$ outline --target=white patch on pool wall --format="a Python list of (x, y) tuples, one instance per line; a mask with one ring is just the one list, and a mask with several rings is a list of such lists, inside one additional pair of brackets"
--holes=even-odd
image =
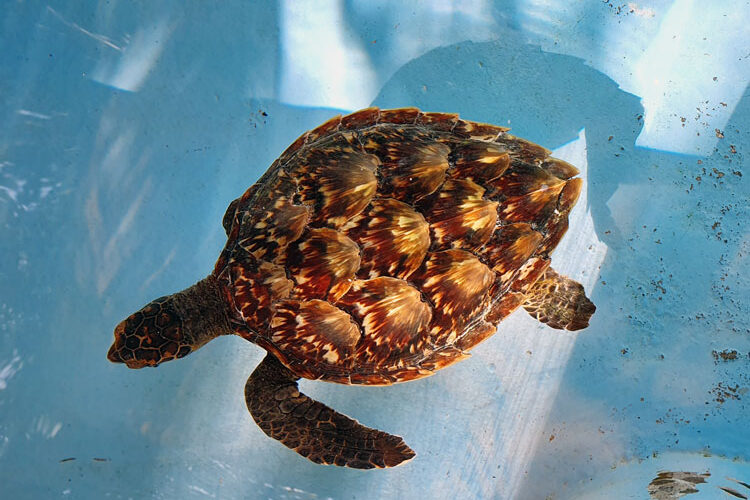
[(17, 350), (14, 349), (12, 359), (8, 362), (3, 365), (0, 369), (0, 390), (6, 389), (8, 385), (8, 381), (23, 367), (23, 362)]
[(32, 422), (32, 432), (39, 434), (48, 439), (54, 438), (62, 428), (62, 422), (54, 422), (47, 416), (43, 415), (34, 419)]
[(747, 27), (750, 23), (750, 10), (738, 7), (728, 16), (725, 2), (700, 1), (690, 0), (674, 3), (664, 17), (657, 33), (639, 60), (634, 65), (634, 92), (641, 96), (644, 109), (644, 127), (636, 141), (637, 146), (688, 154), (710, 155), (718, 139), (716, 130), (723, 131), (737, 104), (742, 97), (750, 79), (750, 58), (748, 58)]
[[(502, 438), (494, 441), (493, 446), (497, 448), (492, 453), (500, 465), (492, 474), (497, 477), (491, 493), (514, 498), (520, 495), (525, 475), (538, 450), (549, 441), (549, 435), (544, 434), (548, 414), (556, 400), (559, 388), (570, 355), (581, 332), (551, 332), (547, 326), (532, 320), (521, 310), (502, 322), (499, 333), (503, 338), (502, 353), (474, 350), (473, 355), (484, 358), (482, 362), (496, 364), (506, 400), (497, 416), (494, 433)], [(569, 217), (569, 231), (552, 254), (552, 263), (555, 269), (583, 284), (588, 296), (592, 296), (608, 248), (596, 235), (592, 216), (587, 203), (587, 154), (585, 130), (581, 130), (577, 139), (553, 151), (552, 156), (565, 160), (579, 168), (584, 185), (577, 203)], [(519, 361), (518, 357), (524, 352), (531, 353)], [(598, 320), (595, 314), (591, 322)]]
[[(491, 14), (492, 8), (490, 0), (438, 0), (427, 2), (407, 2), (392, 0), (382, 0), (378, 2), (345, 2), (341, 0), (322, 0), (311, 2), (285, 0), (280, 3), (280, 33), (281, 63), (279, 100), (288, 104), (353, 110), (368, 106), (376, 96), (382, 84), (405, 64), (437, 47), (442, 47), (468, 40), (478, 42), (498, 38), (499, 26)], [(382, 35), (387, 43), (376, 40), (362, 41), (359, 36), (350, 32), (344, 14), (345, 9), (360, 19), (377, 18), (385, 29)], [(382, 55), (375, 64), (369, 57), (369, 44), (381, 43), (374, 51)], [(366, 29), (357, 34), (367, 33)]]
[(299, 2), (292, 0), (281, 1), (280, 29), (281, 57), (281, 73), (279, 99), (286, 104), (305, 106), (321, 106), (344, 109), (355, 109), (366, 107), (377, 94), (375, 74), (367, 54), (360, 45), (359, 38), (347, 33), (341, 0), (329, 0), (314, 2)]
[(82, 26), (75, 22), (64, 18), (59, 12), (48, 6), (47, 10), (64, 24), (97, 42), (102, 44), (110, 50), (101, 52), (101, 58), (92, 72), (91, 77), (94, 81), (123, 90), (134, 92), (139, 90), (155, 65), (173, 31), (173, 26), (163, 19), (140, 28), (132, 35), (126, 35), (123, 41), (115, 42), (112, 38)]
[(165, 21), (160, 21), (139, 30), (130, 38), (122, 51), (105, 54), (92, 73), (92, 80), (123, 90), (134, 92), (140, 89), (162, 53), (171, 34), (173, 28)]
[[(550, 0), (530, 0), (517, 3), (518, 26), (544, 51), (580, 57), (588, 65), (612, 78), (622, 90), (641, 97), (644, 108), (644, 127), (635, 143), (639, 146), (678, 153), (710, 155), (717, 142), (715, 129), (723, 130), (750, 81), (750, 59), (747, 48), (747, 27), (750, 23), (750, 9), (736, 6), (741, 2), (728, 2), (724, 0), (686, 0), (678, 2), (554, 2)], [(598, 26), (597, 33), (589, 36), (571, 36), (571, 31), (590, 24)]]

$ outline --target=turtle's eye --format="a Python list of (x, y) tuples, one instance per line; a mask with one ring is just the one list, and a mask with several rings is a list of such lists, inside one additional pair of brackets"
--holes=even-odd
[(120, 323), (114, 330), (115, 340), (109, 351), (107, 356), (110, 361), (124, 363), (130, 368), (141, 368), (147, 366), (156, 366), (160, 363), (187, 355), (191, 350), (190, 346), (183, 343), (182, 322), (173, 307), (169, 297), (163, 297), (152, 302)]

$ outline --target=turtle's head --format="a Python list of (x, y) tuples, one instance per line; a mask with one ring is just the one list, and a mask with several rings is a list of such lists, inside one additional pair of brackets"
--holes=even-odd
[(211, 275), (182, 292), (156, 299), (118, 324), (114, 331), (115, 340), (107, 355), (109, 361), (125, 363), (129, 368), (141, 368), (147, 366), (155, 366), (166, 361), (183, 357), (202, 346), (210, 340), (220, 335), (233, 333), (229, 323), (228, 308), (220, 287), (215, 277)]
[(114, 331), (115, 340), (108, 352), (107, 358), (113, 362), (123, 362), (130, 368), (141, 368), (147, 366), (156, 366), (160, 363), (187, 355), (193, 348), (184, 336), (183, 322), (175, 307), (171, 296), (166, 296), (153, 301), (118, 324)]

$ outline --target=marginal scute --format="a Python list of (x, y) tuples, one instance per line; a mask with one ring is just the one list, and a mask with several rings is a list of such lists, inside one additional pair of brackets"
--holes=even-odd
[(550, 266), (550, 261), (548, 258), (538, 257), (532, 257), (520, 268), (511, 286), (511, 290), (526, 293), (540, 278)]
[(467, 331), (455, 344), (457, 348), (463, 351), (468, 351), (477, 345), (490, 337), (496, 333), (497, 329), (496, 325), (485, 321), (481, 321), (471, 326)]
[(386, 371), (386, 368), (377, 367), (377, 369), (368, 371), (359, 372), (355, 371), (349, 375), (347, 383), (355, 385), (382, 386), (391, 385), (399, 381), (398, 377)]
[(396, 382), (405, 382), (419, 379), (433, 374), (434, 372), (417, 365), (408, 365), (392, 371), (390, 374), (394, 378)]
[(518, 160), (514, 160), (508, 170), (501, 176), (488, 183), (496, 192), (506, 198), (524, 196), (554, 186), (559, 186), (562, 188), (564, 181), (554, 176), (538, 166)]
[(557, 199), (563, 186), (559, 184), (552, 186), (546, 186), (527, 195), (507, 199), (503, 204), (503, 208), (500, 214), (501, 218), (506, 221), (544, 221), (554, 214)]
[(429, 225), (421, 214), (405, 203), (389, 198), (379, 198), (374, 200), (368, 209), (356, 216), (341, 228), (346, 235), (357, 243), (361, 250), (361, 264), (358, 276), (362, 278), (388, 275), (400, 278), (406, 278), (421, 265), (430, 243)]
[(490, 307), (485, 317), (486, 321), (492, 324), (497, 324), (514, 311), (525, 301), (525, 295), (520, 292), (507, 292), (498, 296), (500, 298)]
[(556, 209), (558, 197), (565, 185), (564, 181), (548, 173), (538, 166), (519, 161), (514, 161), (509, 169), (502, 176), (489, 182), (491, 196), (503, 196), (504, 200), (501, 207), (500, 216), (503, 220), (517, 222), (545, 221)]
[(248, 189), (242, 197), (242, 202), (247, 202), (250, 211), (257, 210), (257, 208), (264, 208), (271, 204), (280, 198), (291, 199), (297, 191), (297, 180), (295, 176), (283, 170), (279, 170), (276, 180), (269, 180), (267, 185), (260, 182), (264, 179), (258, 180), (258, 189)]
[(295, 154), (307, 144), (310, 131), (306, 131), (293, 142), (279, 157), (276, 164), (284, 164)]
[(544, 227), (545, 240), (538, 251), (550, 253), (558, 244), (566, 232), (568, 228), (569, 221), (568, 216), (579, 197), (583, 184), (581, 179), (576, 178), (567, 181), (558, 198), (556, 208), (553, 215), (549, 217)]
[(487, 243), (492, 235), (498, 219), (498, 202), (486, 200), (484, 196), (485, 189), (469, 179), (449, 179), (443, 185), (436, 198), (426, 211), (426, 215), (434, 240), (435, 247), (442, 249), (451, 247), (468, 249), (472, 250), (480, 247)]
[(359, 344), (356, 355), (358, 365), (385, 365), (388, 361), (393, 362), (406, 353), (422, 349), (427, 338), (432, 312), (430, 306), (422, 301), (419, 291), (402, 280), (388, 277), (380, 277), (368, 280), (356, 281), (348, 292), (339, 300), (338, 305), (351, 313), (362, 326), (364, 336)]
[(411, 278), (420, 288), (434, 307), (434, 312), (430, 330), (431, 342), (436, 345), (449, 344), (455, 341), (465, 328), (486, 306), (490, 298), (488, 292), (495, 279), (495, 274), (471, 253), (461, 250), (449, 250), (445, 251), (430, 253), (425, 263)]
[(378, 122), (380, 111), (378, 107), (369, 107), (345, 116), (342, 118), (341, 125), (342, 129), (357, 129), (373, 125)]
[(336, 115), (330, 119), (314, 129), (310, 131), (307, 140), (308, 143), (312, 143), (324, 136), (329, 135), (338, 130), (342, 122), (342, 115)]
[(574, 166), (562, 160), (552, 157), (548, 157), (542, 162), (541, 167), (551, 174), (561, 179), (567, 180), (579, 174), (579, 170)]
[(360, 264), (359, 247), (349, 238), (341, 232), (327, 228), (314, 228), (307, 231), (300, 239), (289, 245), (285, 253), (278, 261), (287, 268), (296, 284), (295, 289), (295, 296), (328, 300), (334, 302), (349, 290)]
[(291, 300), (282, 301), (275, 306), (275, 311), (270, 323), (272, 341), (278, 349), (282, 350), (289, 359), (304, 364), (335, 365), (341, 369), (351, 368), (354, 361), (353, 356), (361, 335), (359, 329), (350, 315), (328, 302), (316, 299), (307, 301)]
[(463, 120), (459, 120), (455, 127), (452, 129), (452, 133), (459, 137), (467, 138), (471, 138), (475, 140), (494, 140), (509, 129), (506, 128), (488, 124), (474, 122)]
[(460, 349), (456, 347), (445, 347), (434, 352), (422, 361), (421, 361), (419, 366), (424, 369), (434, 372), (460, 361), (469, 357), (469, 354), (465, 353)]
[(414, 124), (421, 112), (418, 108), (411, 107), (409, 108), (401, 108), (385, 110), (380, 110), (379, 120), (381, 123), (402, 124)]
[(568, 214), (579, 198), (583, 185), (583, 180), (579, 178), (567, 181), (561, 193), (558, 201), (557, 210), (562, 213)]
[(450, 132), (459, 120), (459, 114), (429, 112), (421, 113), (418, 119), (418, 124), (425, 125), (437, 131)]
[(524, 162), (536, 165), (549, 157), (550, 151), (543, 147), (530, 141), (516, 137), (510, 134), (504, 133), (495, 138), (495, 142), (501, 144), (510, 151), (512, 156)]
[(312, 222), (337, 227), (363, 210), (370, 202), (377, 190), (377, 181), (375, 173), (379, 165), (379, 159), (373, 155), (364, 153), (345, 143), (338, 142), (326, 147), (322, 146), (311, 151), (301, 159), (297, 172), (299, 179), (298, 197), (301, 203), (313, 206)]
[(550, 253), (558, 244), (567, 231), (569, 224), (567, 214), (562, 214), (558, 213), (549, 218), (543, 229), (545, 236), (543, 241), (538, 250), (539, 253)]

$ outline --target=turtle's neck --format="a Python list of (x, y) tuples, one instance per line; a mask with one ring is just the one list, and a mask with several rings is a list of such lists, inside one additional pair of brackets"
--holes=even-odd
[(154, 366), (173, 359), (183, 357), (218, 336), (233, 333), (230, 323), (228, 302), (216, 277), (212, 274), (194, 285), (180, 292), (154, 300), (118, 324), (114, 332), (115, 340), (108, 353), (108, 360), (115, 362), (124, 362), (131, 368), (140, 368), (146, 366)]
[(193, 346), (193, 350), (218, 336), (234, 333), (229, 321), (229, 308), (218, 281), (215, 275), (211, 274), (190, 287), (171, 296), (176, 311), (183, 321), (184, 334)]

